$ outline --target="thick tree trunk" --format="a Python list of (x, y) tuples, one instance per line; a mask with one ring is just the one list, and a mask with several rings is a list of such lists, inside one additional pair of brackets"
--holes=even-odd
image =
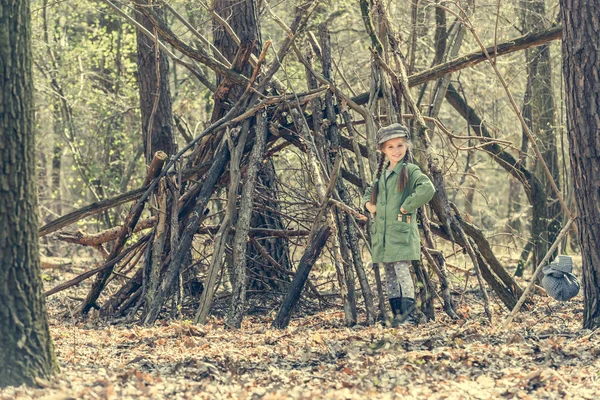
[[(227, 21), (242, 42), (247, 41), (254, 41), (253, 54), (257, 55), (261, 47), (261, 40), (258, 22), (258, 12), (255, 0), (236, 1), (232, 0), (215, 0), (214, 9), (223, 19)], [(273, 289), (284, 292), (283, 283), (289, 282), (289, 277), (282, 271), (268, 267), (270, 264), (253, 244), (248, 242), (246, 266), (248, 270), (248, 288), (257, 291)], [(278, 211), (276, 174), (272, 159), (268, 159), (259, 169), (257, 177), (257, 188), (262, 195), (261, 203), (269, 209)], [(282, 238), (265, 238), (255, 237), (262, 247), (286, 270), (291, 269), (287, 240)], [(218, 21), (214, 21), (214, 45), (229, 62), (234, 60), (239, 48), (230, 35)], [(260, 212), (255, 210), (252, 215), (251, 228), (285, 229), (279, 214), (264, 210)], [(228, 94), (228, 100), (234, 104), (242, 94), (245, 88), (241, 86), (234, 86)], [(213, 114), (213, 120), (224, 113), (227, 106), (217, 101)], [(240, 72), (245, 76), (251, 76), (252, 70), (250, 63), (246, 63)], [(217, 84), (221, 83), (223, 77), (217, 75)], [(250, 129), (254, 130), (253, 123)]]
[(0, 91), (0, 165), (3, 172), (0, 176), (0, 225), (8, 229), (2, 229), (0, 239), (0, 387), (12, 385), (34, 384), (38, 378), (48, 378), (58, 370), (48, 326), (39, 264), (37, 198), (36, 190), (34, 120), (32, 70), (30, 9), (28, 0), (18, 1), (0, 0)]
[(600, 0), (560, 0), (563, 25), (563, 70), (565, 85), (567, 116), (567, 125), (575, 196), (578, 210), (578, 224), (582, 258), (584, 297), (584, 327), (591, 329), (600, 327), (600, 179), (600, 85), (600, 77), (598, 73), (598, 61), (600, 57), (600, 20), (597, 13), (600, 8)]

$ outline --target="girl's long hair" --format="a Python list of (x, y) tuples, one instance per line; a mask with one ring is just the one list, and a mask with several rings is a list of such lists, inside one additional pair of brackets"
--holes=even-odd
[[(379, 182), (385, 162), (385, 155), (381, 152), (377, 171), (375, 177), (371, 194), (370, 203), (375, 205), (377, 201)], [(400, 176), (398, 180), (398, 192), (402, 192), (409, 182), (408, 168), (404, 164), (400, 172)], [(411, 143), (409, 139), (404, 139), (407, 146), (407, 150), (405, 156), (401, 162), (406, 163), (410, 159), (410, 155)], [(379, 148), (383, 147), (383, 143)]]

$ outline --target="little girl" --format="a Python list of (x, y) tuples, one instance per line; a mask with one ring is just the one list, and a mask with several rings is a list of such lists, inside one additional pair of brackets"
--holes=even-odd
[(371, 232), (372, 252), (372, 262), (383, 264), (387, 279), (387, 288), (389, 301), (394, 317), (392, 325), (396, 327), (404, 323), (417, 324), (414, 316), (415, 300), (415, 290), (409, 267), (410, 261), (420, 259), (420, 239), (416, 218), (416, 210), (431, 200), (435, 192), (435, 188), (427, 176), (414, 164), (407, 162), (409, 150), (411, 146), (407, 128), (397, 122), (378, 130), (377, 135), (378, 148), (383, 154), (373, 183), (364, 196), (363, 203), (372, 216), (374, 221)]

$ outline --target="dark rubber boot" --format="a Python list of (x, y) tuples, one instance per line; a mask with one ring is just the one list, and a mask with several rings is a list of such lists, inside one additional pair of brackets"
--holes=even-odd
[(389, 302), (393, 316), (393, 318), (391, 322), (392, 327), (397, 327), (399, 326), (395, 323), (400, 317), (402, 314), (401, 308), (402, 300), (401, 298), (389, 298)]
[(418, 321), (415, 315), (415, 300), (411, 298), (400, 298), (400, 305), (401, 315), (399, 325), (417, 325)]

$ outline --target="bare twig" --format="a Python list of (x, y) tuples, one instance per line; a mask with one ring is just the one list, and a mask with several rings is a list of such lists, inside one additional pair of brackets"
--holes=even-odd
[(86, 272), (45, 292), (46, 297), (64, 290), (75, 285), (92, 276), (113, 267), (124, 258), (131, 252), (143, 245), (148, 241), (152, 234), (147, 234), (136, 243), (123, 251), (116, 257), (101, 266)]

